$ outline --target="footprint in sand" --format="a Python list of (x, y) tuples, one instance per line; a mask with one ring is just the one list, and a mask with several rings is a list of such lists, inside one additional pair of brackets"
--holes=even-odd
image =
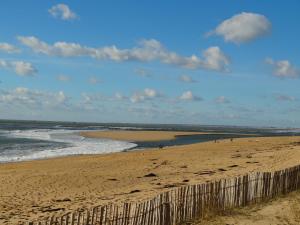
[(110, 181), (118, 181), (118, 179), (114, 178), (110, 178), (106, 180)]
[(131, 194), (141, 192), (141, 190), (135, 189), (137, 190), (133, 190), (128, 193)]
[(234, 168), (239, 166), (240, 165), (235, 165), (237, 164), (229, 166), (227, 167)]
[(144, 175), (144, 177), (156, 177), (158, 176), (154, 173), (151, 173)]
[(202, 175), (211, 175), (217, 173), (214, 171), (206, 170), (202, 170), (204, 171), (200, 171), (193, 174)]

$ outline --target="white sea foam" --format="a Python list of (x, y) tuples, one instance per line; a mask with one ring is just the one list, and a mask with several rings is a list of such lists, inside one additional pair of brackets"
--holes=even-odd
[(275, 133), (300, 133), (300, 129), (296, 128), (293, 128), (289, 129), (284, 129), (272, 131)]
[(25, 153), (21, 151), (16, 150), (15, 154), (4, 155), (0, 155), (0, 162), (5, 162), (22, 161), (38, 159), (49, 158), (72, 155), (93, 154), (99, 154), (116, 152), (120, 152), (124, 150), (132, 148), (136, 146), (136, 144), (122, 141), (111, 140), (107, 139), (99, 139), (85, 138), (79, 135), (78, 134), (79, 130), (54, 130), (41, 129), (37, 130), (22, 130), (12, 131), (6, 135), (16, 138), (25, 138), (39, 140), (58, 142), (62, 143), (66, 143), (69, 145), (66, 147), (55, 148), (33, 149)]

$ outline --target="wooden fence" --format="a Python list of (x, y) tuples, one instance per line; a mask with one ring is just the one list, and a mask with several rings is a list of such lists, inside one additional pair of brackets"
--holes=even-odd
[(139, 203), (125, 203), (122, 205), (110, 205), (98, 206), (88, 210), (80, 210), (57, 217), (54, 216), (43, 221), (39, 221), (29, 222), (29, 225), (178, 225), (191, 220), (203, 218), (205, 215), (219, 213), (230, 208), (244, 206), (255, 203), (294, 191), (300, 188), (300, 165), (288, 169), (272, 172), (260, 172), (238, 177), (200, 184), (180, 187), (161, 194), (147, 201)]

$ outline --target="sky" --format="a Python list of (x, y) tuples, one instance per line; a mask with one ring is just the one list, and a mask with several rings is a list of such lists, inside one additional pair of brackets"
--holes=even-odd
[(204, 1), (146, 1), (84, 0), (72, 1), (5, 0), (0, 3), (0, 119), (49, 120), (95, 122), (154, 123), (257, 126), (292, 127), (300, 127), (300, 62), (300, 25), (300, 5), (297, 0), (275, 1), (258, 0), (254, 1), (231, 0), (221, 1), (216, 0)]

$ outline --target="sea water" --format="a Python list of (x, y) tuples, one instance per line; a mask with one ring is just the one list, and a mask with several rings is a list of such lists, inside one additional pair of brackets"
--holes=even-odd
[[(183, 125), (144, 124), (88, 123), (58, 122), (28, 121), (0, 120), (0, 163), (22, 161), (49, 158), (74, 155), (111, 153), (125, 151), (132, 149), (140, 149), (165, 146), (182, 145), (228, 138), (234, 138), (245, 137), (244, 134), (248, 134), (248, 137), (255, 136), (273, 136), (300, 135), (300, 129), (251, 128), (247, 127), (217, 126)], [(205, 132), (206, 134), (183, 136), (179, 136), (174, 140), (148, 141), (134, 143), (123, 141), (119, 141), (107, 139), (100, 139), (86, 138), (79, 135), (80, 131), (92, 131), (95, 130), (155, 130), (178, 131), (192, 131)]]
[(53, 123), (46, 124), (35, 122), (21, 122), (19, 123), (15, 121), (9, 123), (0, 121), (0, 163), (30, 160), (56, 157), (86, 154), (99, 154), (124, 151), (124, 150), (133, 148), (137, 145), (129, 142), (104, 139), (98, 139), (86, 138), (79, 135), (79, 132), (91, 130), (103, 130), (107, 128), (100, 126), (89, 127), (85, 125), (59, 124), (51, 124)]

